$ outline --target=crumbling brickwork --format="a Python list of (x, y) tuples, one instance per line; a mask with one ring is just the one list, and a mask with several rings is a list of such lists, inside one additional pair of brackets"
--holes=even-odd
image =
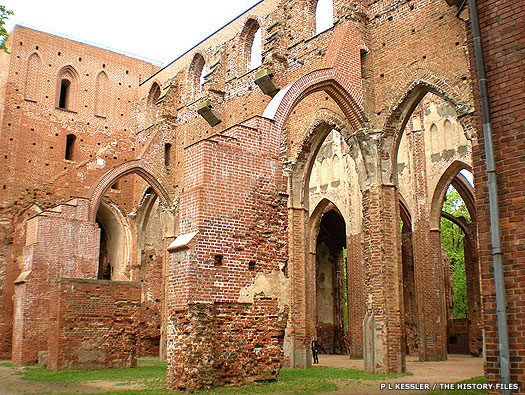
[(168, 389), (176, 390), (208, 388), (214, 385), (236, 385), (259, 381), (275, 379), (282, 365), (284, 355), (282, 346), (288, 311), (280, 309), (276, 298), (256, 297), (253, 303), (190, 303), (185, 310), (173, 311), (170, 317), (173, 333), (168, 344)]
[[(1, 338), (13, 336), (13, 361), (32, 363), (48, 338), (31, 338), (32, 328), (46, 329), (47, 300), (43, 293), (55, 289), (60, 272), (46, 271), (45, 250), (55, 242), (53, 224), (60, 217), (74, 245), (89, 236), (88, 266), (78, 266), (76, 250), (58, 249), (53, 259), (68, 276), (115, 281), (143, 281), (137, 328), (138, 353), (167, 355), (169, 389), (195, 389), (217, 384), (238, 384), (276, 375), (282, 363), (295, 367), (311, 367), (310, 342), (320, 334), (334, 351), (364, 357), (368, 372), (404, 372), (406, 353), (417, 353), (422, 361), (447, 358), (447, 287), (439, 231), (442, 204), (447, 185), (455, 185), (467, 206), (473, 221), (463, 224), (468, 246), (469, 340), (471, 353), (480, 348), (480, 313), (483, 306), (488, 377), (497, 382), (497, 344), (482, 141), (467, 23), (456, 16), (459, 8), (444, 1), (333, 1), (333, 26), (315, 34), (316, 1), (310, 0), (263, 0), (163, 69), (141, 61), (18, 26), (8, 42), (12, 55), (1, 54), (1, 153), (0, 199), (2, 307), (8, 313), (0, 326)], [(514, 40), (515, 26), (523, 12), (521, 4), (480, 0), (494, 117), (496, 159), (499, 173), (513, 381), (523, 383), (521, 332), (521, 208), (523, 187), (519, 157), (524, 135), (515, 127), (522, 123), (520, 40)], [(250, 70), (250, 44), (258, 27), (262, 34), (262, 66)], [(326, 243), (321, 228), (336, 219), (329, 212), (338, 213), (337, 244)], [(318, 263), (317, 248), (323, 241), (337, 269)], [(319, 298), (328, 289), (335, 292), (330, 312), (318, 308)], [(459, 170), (473, 170), (477, 196), (461, 175)], [(484, 305), (480, 304), (477, 244), (478, 233)], [(38, 252), (30, 241), (40, 223)], [(320, 278), (330, 273), (334, 282), (326, 289)], [(343, 301), (348, 299), (347, 322), (341, 322)], [(0, 353), (8, 355), (11, 345), (4, 341)], [(338, 256), (344, 245), (347, 261)], [(494, 10), (503, 16), (488, 20)]]
[(138, 319), (141, 294), (141, 284), (129, 282), (112, 282), (105, 280), (86, 280), (61, 278), (53, 281), (57, 285), (51, 288), (51, 296), (49, 304), (49, 317), (50, 323), (48, 332), (47, 347), (48, 352), (47, 367), (52, 370), (75, 369), (126, 368), (136, 367), (136, 360), (138, 352)]

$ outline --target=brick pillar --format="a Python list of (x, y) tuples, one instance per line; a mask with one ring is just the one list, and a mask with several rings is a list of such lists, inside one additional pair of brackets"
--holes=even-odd
[[(422, 359), (420, 350), (420, 360), (447, 360), (447, 312), (445, 296), (445, 280), (444, 278), (440, 229), (431, 229), (429, 240), (431, 255), (430, 254), (429, 282), (427, 282), (427, 287), (421, 291), (427, 293), (426, 308), (427, 314), (425, 318), (426, 322), (426, 336), (427, 340), (426, 359)], [(420, 330), (420, 337), (422, 333)]]
[(403, 306), (402, 302), (399, 218), (396, 187), (392, 185), (379, 185), (363, 191), (363, 218), (364, 256), (367, 263), (365, 271), (366, 313), (363, 323), (364, 328), (363, 333), (365, 368), (368, 372), (379, 373), (400, 373), (406, 370), (403, 333)]
[(476, 227), (474, 222), (470, 226), (472, 239), (466, 235), (463, 239), (467, 293), (468, 314), (469, 324), (469, 350), (474, 355), (479, 355), (482, 351), (481, 311), (480, 279), (478, 251), (476, 240)]
[(348, 337), (349, 353), (352, 358), (363, 358), (363, 319), (365, 315), (364, 270), (364, 264), (361, 239), (361, 234), (347, 236), (347, 272), (348, 314), (349, 328)]
[(426, 165), (424, 138), (422, 131), (417, 130), (407, 134), (411, 148), (413, 168), (413, 199), (415, 203), (413, 218), (413, 241), (414, 273), (418, 323), (419, 353), (419, 360), (441, 360), (446, 359), (446, 319), (444, 297), (444, 283), (441, 256), (441, 243), (438, 229), (432, 232), (430, 228)]
[[(310, 339), (312, 332), (315, 327), (315, 315), (312, 315), (312, 311), (315, 311), (315, 281), (314, 274), (307, 270), (306, 243), (306, 230), (307, 212), (303, 207), (296, 208), (292, 206), (289, 210), (289, 222), (288, 233), (289, 241), (289, 260), (288, 269), (291, 288), (291, 310), (289, 318), (290, 360), (291, 367), (296, 368), (302, 368), (311, 367), (312, 362), (310, 352)], [(308, 257), (308, 261), (315, 263), (315, 256)]]
[(412, 231), (410, 228), (410, 224), (404, 222), (402, 232), (402, 252), (403, 292), (404, 314), (405, 329), (406, 351), (407, 355), (413, 356), (417, 355), (419, 342), (418, 338), (417, 325), (417, 307), (415, 299), (414, 268), (413, 258)]

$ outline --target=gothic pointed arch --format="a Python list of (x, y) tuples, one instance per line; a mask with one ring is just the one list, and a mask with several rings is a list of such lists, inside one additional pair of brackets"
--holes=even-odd
[(106, 192), (116, 181), (125, 176), (131, 174), (137, 174), (147, 182), (158, 196), (162, 204), (167, 207), (171, 207), (171, 200), (166, 190), (160, 183), (146, 164), (140, 160), (133, 160), (122, 164), (105, 173), (92, 187), (89, 194), (89, 221), (95, 221), (97, 211), (103, 197)]
[(79, 87), (80, 80), (79, 75), (75, 68), (69, 65), (67, 65), (60, 70), (57, 76), (56, 99), (56, 107), (62, 109), (72, 111), (76, 111), (78, 105)]
[(107, 75), (103, 70), (97, 76), (96, 80), (95, 101), (95, 115), (104, 117), (108, 115), (107, 113), (108, 107), (107, 105), (109, 101), (109, 79)]
[(38, 95), (40, 80), (41, 63), (42, 63), (40, 56), (35, 52), (28, 57), (26, 78), (24, 94), (24, 98), (29, 100), (36, 101), (38, 100)]
[(456, 160), (443, 172), (433, 192), (430, 211), (430, 226), (435, 229), (439, 229), (439, 224), (444, 197), (448, 187), (451, 183), (458, 192), (465, 203), (466, 206), (472, 219), (475, 219), (476, 213), (474, 199), (474, 191), (468, 182), (459, 172), (463, 169), (471, 171), (471, 167), (466, 163)]
[[(406, 71), (417, 78), (412, 79), (408, 78), (411, 82), (397, 90), (396, 92), (388, 94), (389, 98), (385, 102), (385, 107), (387, 111), (382, 129), (383, 133), (381, 147), (382, 150), (381, 155), (385, 160), (383, 162), (383, 182), (394, 183), (397, 181), (397, 177), (396, 166), (398, 149), (406, 126), (412, 114), (423, 98), (428, 93), (433, 93), (449, 103), (451, 107), (455, 110), (458, 117), (470, 113), (473, 107), (469, 93), (457, 88), (436, 73), (431, 72), (427, 70), (425, 73), (419, 70), (413, 71)], [(466, 132), (470, 135), (475, 134), (470, 124), (463, 125)]]
[(349, 127), (353, 130), (359, 130), (365, 126), (366, 118), (362, 104), (362, 96), (353, 85), (336, 70), (332, 68), (327, 68), (314, 71), (303, 76), (293, 83), (284, 88), (270, 101), (263, 114), (264, 117), (275, 120), (275, 128), (279, 131), (283, 130), (285, 124), (290, 114), (300, 101), (313, 92), (318, 91), (325, 91), (339, 106), (349, 121)]

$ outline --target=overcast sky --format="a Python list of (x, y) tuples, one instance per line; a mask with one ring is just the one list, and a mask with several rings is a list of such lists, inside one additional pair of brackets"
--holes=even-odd
[(3, 0), (0, 3), (16, 13), (7, 21), (6, 28), (10, 33), (15, 24), (21, 24), (51, 33), (55, 33), (86, 42), (156, 61), (166, 65), (206, 37), (258, 2), (258, 0), (231, 0), (227, 1), (211, 0), (150, 0), (146, 1), (128, 0), (92, 0), (88, 2), (83, 1), (45, 0)]

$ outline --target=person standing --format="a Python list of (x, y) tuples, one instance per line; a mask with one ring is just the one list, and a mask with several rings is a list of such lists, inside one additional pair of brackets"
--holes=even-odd
[(318, 356), (319, 346), (317, 340), (314, 339), (312, 342), (311, 349), (312, 349), (313, 361), (314, 364), (318, 364), (319, 363)]

